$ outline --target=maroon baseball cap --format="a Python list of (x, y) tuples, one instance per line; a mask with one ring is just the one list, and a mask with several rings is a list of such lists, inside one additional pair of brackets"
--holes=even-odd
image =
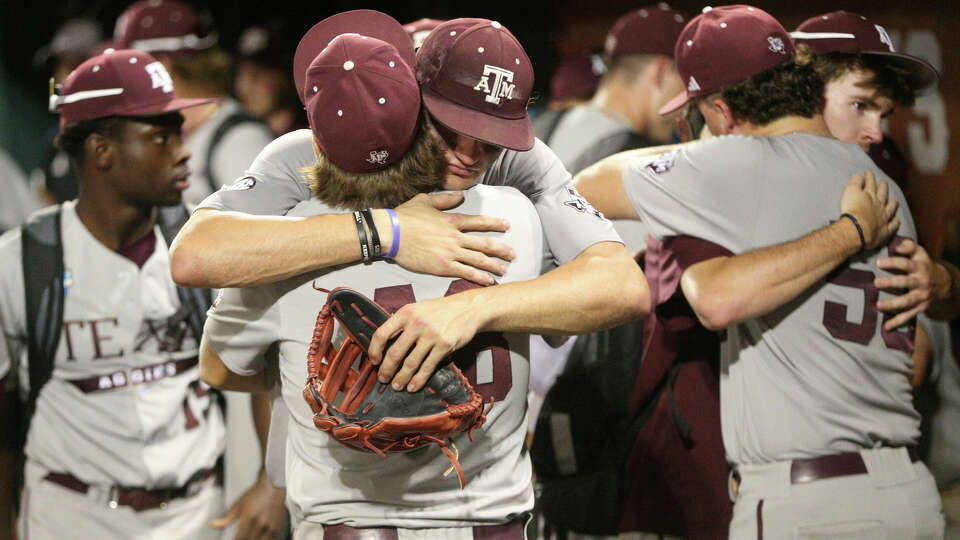
[(302, 103), (306, 104), (304, 89), (306, 71), (313, 61), (334, 38), (342, 34), (352, 33), (374, 38), (390, 44), (397, 49), (405, 63), (412, 68), (416, 61), (416, 55), (409, 36), (398, 22), (387, 14), (375, 10), (361, 9), (336, 14), (321, 21), (308, 30), (298, 44), (294, 57), (294, 76), (297, 89)]
[(588, 50), (563, 58), (551, 77), (550, 86), (550, 100), (588, 99), (595, 93), (604, 70), (604, 64), (599, 54), (593, 54)]
[(404, 25), (403, 28), (408, 34), (413, 43), (414, 49), (419, 49), (425, 39), (430, 32), (445, 21), (443, 20), (428, 18), (423, 18)]
[(510, 32), (498, 22), (485, 19), (461, 18), (445, 22), (434, 29), (427, 37), (417, 54), (417, 77), (420, 83), (425, 107), (434, 118), (449, 129), (466, 136), (488, 143), (519, 151), (532, 149), (534, 142), (534, 131), (527, 113), (527, 107), (534, 80), (532, 65), (522, 46)]
[(816, 54), (825, 54), (833, 52), (848, 53), (859, 53), (880, 56), (907, 72), (911, 86), (919, 92), (932, 88), (938, 82), (939, 74), (933, 66), (921, 58), (896, 52), (892, 40), (883, 26), (874, 23), (865, 17), (857, 14), (845, 11), (837, 11), (808, 18), (791, 35), (795, 43), (807, 45)]
[(113, 116), (153, 116), (180, 110), (189, 107), (211, 103), (214, 99), (184, 99), (175, 97), (173, 83), (163, 64), (147, 53), (130, 50), (123, 50), (106, 53), (86, 60), (68, 76), (59, 95), (51, 95), (50, 100), (50, 111), (61, 113), (60, 126), (80, 121)]
[(708, 95), (720, 90), (723, 86), (744, 81), (756, 74), (766, 71), (793, 59), (795, 50), (789, 35), (779, 22), (768, 13), (756, 7), (744, 5), (732, 5), (713, 8), (707, 7), (683, 29), (676, 43), (674, 55), (678, 71), (687, 88), (658, 111), (661, 115), (677, 110), (693, 98)]
[(647, 6), (629, 12), (618, 19), (607, 35), (603, 52), (610, 58), (630, 54), (660, 54), (673, 57), (676, 40), (690, 18), (672, 8), (664, 2), (656, 6)]
[(206, 49), (216, 44), (217, 37), (210, 27), (191, 6), (177, 0), (141, 0), (127, 7), (117, 20), (114, 31), (114, 38), (119, 48), (135, 49), (147, 52), (171, 52)]
[(334, 38), (311, 63), (305, 73), (305, 87), (306, 107), (310, 124), (318, 145), (328, 159), (344, 170), (360, 173), (373, 172), (395, 163), (406, 153), (416, 135), (421, 103), (419, 87), (413, 71), (396, 48), (385, 41), (356, 34), (343, 34)]

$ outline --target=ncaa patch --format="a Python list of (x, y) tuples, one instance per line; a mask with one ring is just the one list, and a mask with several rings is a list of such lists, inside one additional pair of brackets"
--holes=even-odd
[(646, 166), (648, 168), (656, 174), (662, 174), (667, 172), (674, 166), (679, 150), (675, 149), (668, 152), (661, 154), (658, 156)]
[(236, 191), (247, 190), (251, 189), (256, 186), (257, 179), (251, 176), (247, 176), (239, 179), (232, 184), (222, 186), (220, 190), (231, 191)]
[(598, 218), (603, 219), (604, 217), (602, 213), (597, 210), (573, 188), (567, 188), (568, 194), (571, 198), (563, 203), (564, 205), (573, 209), (581, 213), (588, 213), (593, 215)]

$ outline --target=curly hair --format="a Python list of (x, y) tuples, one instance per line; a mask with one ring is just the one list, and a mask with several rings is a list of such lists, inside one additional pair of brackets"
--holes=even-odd
[(914, 104), (916, 97), (915, 83), (911, 81), (909, 74), (906, 70), (893, 64), (882, 56), (858, 53), (831, 52), (823, 55), (816, 55), (813, 62), (814, 68), (826, 84), (843, 76), (852, 71), (862, 71), (868, 73), (869, 77), (856, 85), (860, 87), (874, 90), (881, 96), (889, 98), (899, 105), (909, 107)]
[(725, 86), (720, 90), (720, 96), (729, 106), (735, 117), (759, 126), (787, 116), (798, 116), (810, 118), (822, 113), (824, 106), (824, 82), (813, 67), (813, 56), (806, 51), (798, 51), (792, 60), (773, 68), (754, 75), (745, 81)]
[(71, 161), (78, 167), (83, 164), (85, 153), (85, 142), (87, 137), (95, 133), (115, 140), (122, 132), (122, 117), (110, 116), (71, 123), (61, 128), (54, 141), (55, 146), (67, 154)]
[(447, 166), (443, 144), (429, 131), (429, 122), (422, 112), (417, 134), (413, 143), (401, 160), (383, 169), (368, 173), (360, 173), (345, 171), (330, 161), (321, 153), (314, 164), (303, 168), (302, 172), (308, 180), (313, 194), (320, 200), (328, 205), (348, 209), (395, 207), (420, 193), (426, 193), (443, 189)]

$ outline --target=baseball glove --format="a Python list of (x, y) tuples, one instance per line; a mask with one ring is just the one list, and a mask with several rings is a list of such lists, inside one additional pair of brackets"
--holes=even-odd
[[(337, 288), (328, 292), (327, 301), (318, 315), (311, 345), (308, 352), (308, 376), (303, 395), (313, 411), (315, 426), (348, 447), (385, 456), (385, 452), (406, 452), (435, 443), (453, 463), (444, 476), (456, 468), (462, 488), (465, 484), (465, 476), (458, 460), (458, 450), (448, 438), (465, 430), (472, 441), (472, 431), (484, 423), (486, 415), (482, 398), (473, 388), (458, 367), (450, 361), (438, 368), (424, 387), (418, 392), (399, 391), (377, 380), (377, 366), (370, 362), (367, 351), (373, 332), (390, 316), (383, 308), (359, 292), (345, 288)], [(333, 346), (334, 318), (348, 334), (339, 347)]]

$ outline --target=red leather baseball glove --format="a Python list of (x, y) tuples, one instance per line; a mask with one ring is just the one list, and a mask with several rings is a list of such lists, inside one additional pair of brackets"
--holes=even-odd
[[(405, 452), (433, 444), (439, 446), (452, 462), (452, 467), (445, 472), (444, 477), (455, 468), (463, 488), (465, 479), (456, 448), (450, 440), (451, 436), (466, 431), (472, 441), (472, 431), (482, 425), (486, 419), (482, 397), (476, 393), (462, 372), (451, 362), (438, 368), (425, 386), (418, 392), (399, 391), (377, 381), (377, 367), (370, 362), (367, 351), (373, 332), (390, 316), (383, 308), (359, 292), (344, 287), (330, 290), (326, 302), (318, 316), (312, 341), (308, 354), (308, 376), (303, 396), (314, 412), (314, 425), (340, 442), (352, 448), (385, 456), (385, 452)], [(348, 334), (339, 347), (333, 346), (334, 318)]]

